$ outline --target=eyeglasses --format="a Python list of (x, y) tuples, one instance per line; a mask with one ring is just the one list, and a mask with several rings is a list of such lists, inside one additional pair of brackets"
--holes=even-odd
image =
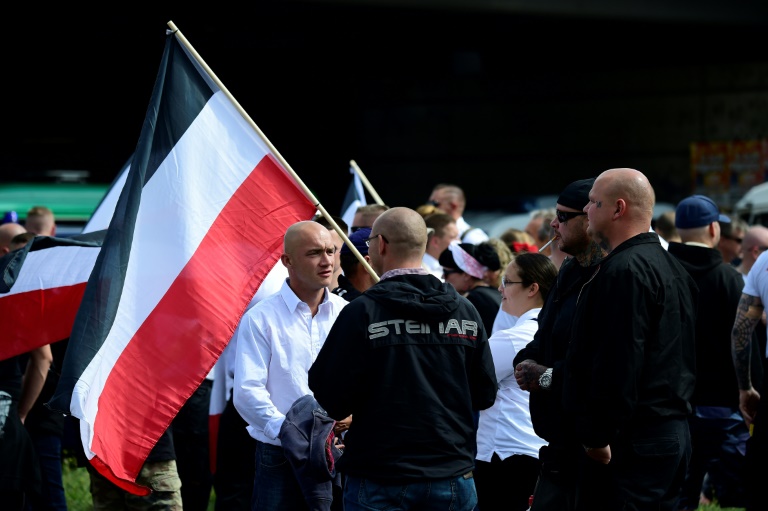
[(388, 240), (386, 238), (383, 234), (376, 234), (378, 235), (373, 235), (365, 240), (366, 247), (370, 247), (370, 241), (375, 239), (380, 236), (382, 236), (381, 237), (385, 243), (389, 244)]
[(435, 207), (439, 207), (440, 206), (440, 202), (438, 201), (431, 200), (426, 202), (428, 203), (426, 204), (430, 204)]
[(365, 226), (354, 226), (350, 227), (350, 232), (352, 233), (356, 232), (361, 229), (367, 227)]
[(569, 220), (578, 216), (585, 215), (587, 214), (584, 212), (567, 212), (559, 210), (556, 210), (556, 217), (559, 223), (565, 223)]
[(502, 288), (506, 288), (507, 285), (514, 284), (522, 284), (525, 282), (521, 281), (512, 281), (507, 279), (506, 276), (502, 276), (501, 284)]
[(739, 244), (741, 244), (743, 242), (743, 238), (739, 238), (739, 237), (724, 235), (726, 236), (722, 236), (723, 238), (731, 240), (736, 242)]

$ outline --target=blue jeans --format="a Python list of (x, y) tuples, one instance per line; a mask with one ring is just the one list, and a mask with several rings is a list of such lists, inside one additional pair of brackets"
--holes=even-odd
[(308, 506), (304, 498), (301, 488), (287, 459), (282, 448), (277, 446), (256, 441), (255, 460), (255, 473), (253, 491), (251, 501), (251, 511), (307, 510)]
[(458, 478), (415, 482), (406, 484), (383, 484), (367, 479), (351, 476), (346, 476), (344, 492), (344, 511), (399, 509), (417, 508), (424, 511), (433, 510), (472, 511), (477, 503), (477, 495), (473, 477), (471, 472)]
[(38, 455), (43, 483), (43, 495), (33, 497), (27, 506), (27, 510), (46, 510), (67, 511), (67, 504), (63, 485), (62, 464), (62, 440), (60, 436), (49, 434), (33, 434), (32, 438)]

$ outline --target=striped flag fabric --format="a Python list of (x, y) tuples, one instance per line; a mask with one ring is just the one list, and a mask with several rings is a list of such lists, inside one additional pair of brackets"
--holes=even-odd
[(0, 322), (3, 326), (2, 341), (0, 345), (0, 361), (67, 338), (69, 335), (89, 277), (102, 243), (104, 231), (97, 231), (91, 234), (64, 238), (41, 236), (36, 237), (24, 247), (5, 255), (0, 261)]
[(80, 418), (80, 437), (87, 457), (96, 470), (120, 487), (139, 496), (150, 491), (134, 482), (147, 456), (180, 409), (210, 371), (233, 334), (239, 320), (262, 281), (280, 256), (285, 229), (296, 221), (310, 219), (317, 208), (279, 162), (270, 145), (182, 41), (177, 31), (169, 31), (151, 100), (127, 177), (76, 315), (58, 387), (48, 406)]
[(359, 176), (350, 164), (350, 172), (353, 176), (344, 199), (341, 210), (341, 217), (349, 227), (352, 227), (354, 216), (358, 207), (367, 204), (362, 182)]

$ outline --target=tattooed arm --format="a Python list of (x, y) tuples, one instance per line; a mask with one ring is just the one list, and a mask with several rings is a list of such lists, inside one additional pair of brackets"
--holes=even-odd
[(764, 307), (761, 298), (742, 293), (738, 306), (736, 317), (731, 336), (731, 345), (732, 357), (739, 386), (740, 402), (740, 410), (747, 424), (751, 424), (754, 418), (760, 398), (759, 394), (752, 385), (750, 372), (751, 358), (751, 344), (753, 340), (753, 331), (761, 319)]

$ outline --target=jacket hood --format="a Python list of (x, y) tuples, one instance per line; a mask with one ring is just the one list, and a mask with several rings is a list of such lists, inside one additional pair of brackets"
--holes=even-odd
[(688, 245), (676, 242), (669, 243), (668, 251), (675, 256), (688, 273), (696, 280), (701, 276), (709, 272), (714, 268), (724, 263), (721, 253), (717, 249), (693, 245)]
[(444, 283), (432, 275), (417, 275), (413, 274), (392, 277), (379, 282), (365, 291), (364, 295), (391, 310), (397, 312), (405, 317), (420, 319), (426, 318), (437, 319), (452, 315), (459, 306), (461, 297), (455, 290), (451, 284)]

